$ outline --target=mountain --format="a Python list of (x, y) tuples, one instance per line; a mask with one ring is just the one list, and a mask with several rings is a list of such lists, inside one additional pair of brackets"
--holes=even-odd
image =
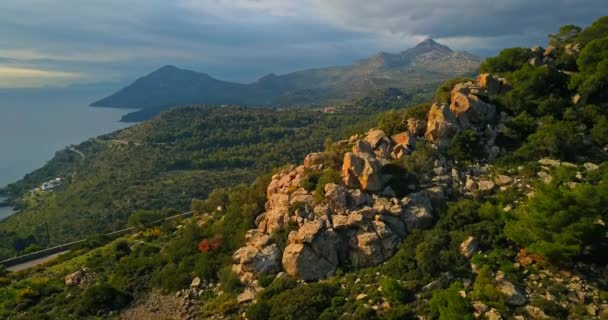
[[(581, 30), (568, 25), (551, 37), (551, 48), (509, 48), (483, 63), (475, 80), (456, 78), (443, 83), (429, 102), (403, 108), (402, 94), (389, 89), (328, 110), (315, 108), (186, 107), (173, 109), (149, 121), (59, 152), (46, 166), (9, 188), (23, 206), (23, 211), (0, 224), (0, 254), (29, 252), (58, 244), (59, 234), (81, 239), (94, 230), (106, 231), (133, 226), (128, 233), (92, 237), (83, 242), (69, 244), (69, 251), (40, 263), (40, 252), (20, 258), (30, 270), (10, 273), (0, 266), (0, 319), (203, 319), (296, 320), (491, 319), (608, 319), (608, 98), (606, 94), (608, 55), (608, 16)], [(63, 185), (53, 192), (30, 192), (30, 188), (54, 177), (64, 177)], [(374, 63), (402, 63), (397, 55), (380, 57)], [(188, 216), (175, 217), (175, 209), (190, 211)]]
[(216, 104), (263, 105), (301, 105), (325, 102), (363, 95), (373, 89), (400, 88), (413, 88), (436, 83), (454, 76), (470, 74), (476, 70), (482, 59), (466, 52), (457, 52), (429, 38), (413, 48), (394, 54), (382, 52), (348, 66), (337, 66), (299, 71), (283, 75), (269, 74), (252, 83), (244, 84), (229, 82), (215, 79), (207, 74), (166, 66), (136, 81), (118, 92), (91, 104), (93, 106), (150, 109), (163, 109), (170, 106), (193, 104)]

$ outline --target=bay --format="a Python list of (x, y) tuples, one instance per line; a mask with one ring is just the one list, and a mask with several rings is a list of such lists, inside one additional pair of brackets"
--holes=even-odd
[[(46, 162), (52, 158), (55, 152), (73, 144), (77, 144), (91, 138), (133, 125), (133, 123), (118, 122), (123, 115), (134, 110), (124, 109), (96, 108), (88, 107), (89, 103), (104, 95), (109, 89), (101, 90), (94, 88), (81, 88), (77, 90), (0, 90), (0, 187), (21, 179), (25, 174), (43, 166)], [(12, 208), (0, 207), (0, 218), (12, 213)]]

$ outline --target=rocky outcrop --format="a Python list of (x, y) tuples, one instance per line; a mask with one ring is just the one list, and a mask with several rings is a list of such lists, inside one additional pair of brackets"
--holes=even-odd
[(238, 249), (232, 256), (234, 262), (233, 269), (240, 277), (242, 282), (250, 282), (254, 280), (257, 274), (263, 273), (268, 275), (280, 272), (280, 265), (281, 253), (276, 244), (271, 243), (271, 239), (269, 235), (264, 233), (258, 229), (248, 230), (246, 237), (247, 245)]

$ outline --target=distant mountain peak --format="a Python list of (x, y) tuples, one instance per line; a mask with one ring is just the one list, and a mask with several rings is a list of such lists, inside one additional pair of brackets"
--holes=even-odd
[(437, 42), (431, 38), (428, 38), (416, 45), (415, 48), (419, 48), (436, 49), (446, 50), (453, 51), (449, 47), (444, 45)]
[(157, 70), (158, 72), (162, 72), (175, 71), (182, 70), (177, 67), (173, 65), (165, 65)]

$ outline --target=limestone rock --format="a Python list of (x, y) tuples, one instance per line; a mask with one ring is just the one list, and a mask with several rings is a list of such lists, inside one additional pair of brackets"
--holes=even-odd
[(595, 171), (599, 169), (599, 166), (590, 162), (584, 163), (584, 168), (588, 171)]
[(305, 244), (289, 244), (286, 248), (283, 254), (282, 262), (285, 272), (292, 276), (298, 277), (306, 281), (315, 281), (329, 276), (335, 272), (336, 266), (317, 255), (311, 247)]
[(324, 186), (325, 192), (325, 196), (329, 209), (334, 213), (340, 214), (344, 213), (348, 209), (347, 198), (347, 193), (346, 189), (339, 185), (333, 183), (329, 183)]
[(409, 132), (403, 132), (396, 135), (393, 135), (391, 138), (395, 145), (403, 146), (406, 147), (413, 146), (415, 142), (415, 137)]
[(528, 305), (523, 308), (532, 319), (550, 319), (543, 311), (543, 310), (537, 307), (531, 306), (532, 305)]
[(500, 187), (503, 186), (511, 184), (513, 180), (511, 177), (504, 175), (499, 175), (494, 178), (494, 180), (495, 184)]
[(489, 180), (481, 180), (477, 183), (478, 185), (478, 191), (482, 194), (491, 194), (494, 190), (496, 186), (495, 183)]
[(376, 130), (370, 130), (367, 134), (365, 141), (366, 141), (370, 144), (373, 149), (377, 148), (381, 143), (390, 143), (385, 133), (381, 130), (374, 129)]
[(521, 306), (523, 305), (528, 301), (523, 291), (515, 286), (514, 284), (504, 279), (495, 282), (495, 287), (501, 292), (505, 295), (505, 302), (510, 305), (517, 306)]
[(383, 262), (384, 258), (380, 236), (375, 232), (367, 232), (360, 230), (352, 240), (355, 243), (351, 243), (350, 258), (352, 264), (359, 268), (374, 266)]
[(551, 166), (555, 167), (560, 166), (561, 162), (559, 160), (547, 158), (543, 158), (539, 160), (538, 159), (538, 163), (545, 166)]
[(354, 154), (349, 152), (345, 154), (342, 169), (342, 175), (345, 183), (348, 187), (355, 188), (360, 188), (369, 191), (379, 191), (383, 189), (383, 184), (381, 170), (382, 165), (374, 156), (367, 154)]
[(458, 121), (454, 115), (446, 105), (438, 106), (437, 104), (433, 104), (428, 114), (427, 130), (425, 134), (426, 140), (437, 145), (439, 148), (446, 148), (450, 146), (452, 138), (460, 129)]
[(314, 220), (305, 223), (298, 229), (296, 238), (294, 242), (299, 243), (311, 243), (315, 238), (322, 228), (321, 222), (318, 220)]
[(196, 288), (200, 287), (201, 283), (201, 279), (199, 277), (195, 277), (192, 281), (190, 285), (191, 288)]
[(348, 228), (349, 227), (348, 220), (348, 216), (342, 215), (333, 215), (332, 218), (332, 222), (333, 228), (337, 230), (342, 229)]
[(453, 92), (452, 95), (450, 109), (457, 118), (460, 125), (463, 129), (474, 127), (480, 127), (492, 122), (496, 115), (496, 107), (490, 104), (488, 104), (480, 100), (477, 96), (464, 94), (459, 92)]
[(416, 137), (417, 136), (423, 136), (426, 128), (426, 124), (423, 120), (412, 118), (408, 118), (407, 121), (408, 132), (409, 132)]
[(499, 80), (495, 77), (491, 75), (486, 73), (486, 74), (479, 74), (476, 80), (478, 86), (485, 90), (486, 90), (488, 95), (495, 95), (499, 93), (500, 91), (500, 86), (501, 84)]
[(272, 244), (261, 249), (261, 250), (249, 244), (240, 248), (233, 254), (232, 258), (235, 263), (242, 266), (240, 267), (245, 271), (258, 273), (274, 274), (280, 271), (280, 267), (279, 263), (281, 255), (280, 251), (276, 244)]
[(402, 218), (407, 227), (408, 230), (425, 229), (431, 226), (433, 218), (431, 200), (427, 192), (423, 191), (410, 194), (407, 198), (407, 205), (404, 209), (404, 213)]
[(260, 223), (259, 228), (266, 233), (271, 234), (276, 230), (287, 226), (289, 215), (289, 195), (281, 193), (275, 193), (270, 196), (266, 204), (266, 211), (265, 215), (264, 220)]
[(254, 300), (255, 298), (255, 291), (251, 288), (247, 287), (242, 293), (237, 296), (237, 302), (240, 304), (250, 302)]
[(375, 152), (374, 151), (369, 142), (363, 140), (359, 140), (357, 141), (356, 141), (352, 148), (352, 152), (355, 154), (364, 153), (372, 154)]
[(460, 244), (460, 252), (463, 256), (467, 258), (471, 258), (478, 250), (479, 243), (478, 242), (474, 237), (470, 236), (467, 239)]
[(82, 271), (77, 271), (73, 273), (71, 273), (65, 276), (64, 281), (66, 286), (75, 286), (79, 285), (82, 278), (83, 278), (84, 274)]

